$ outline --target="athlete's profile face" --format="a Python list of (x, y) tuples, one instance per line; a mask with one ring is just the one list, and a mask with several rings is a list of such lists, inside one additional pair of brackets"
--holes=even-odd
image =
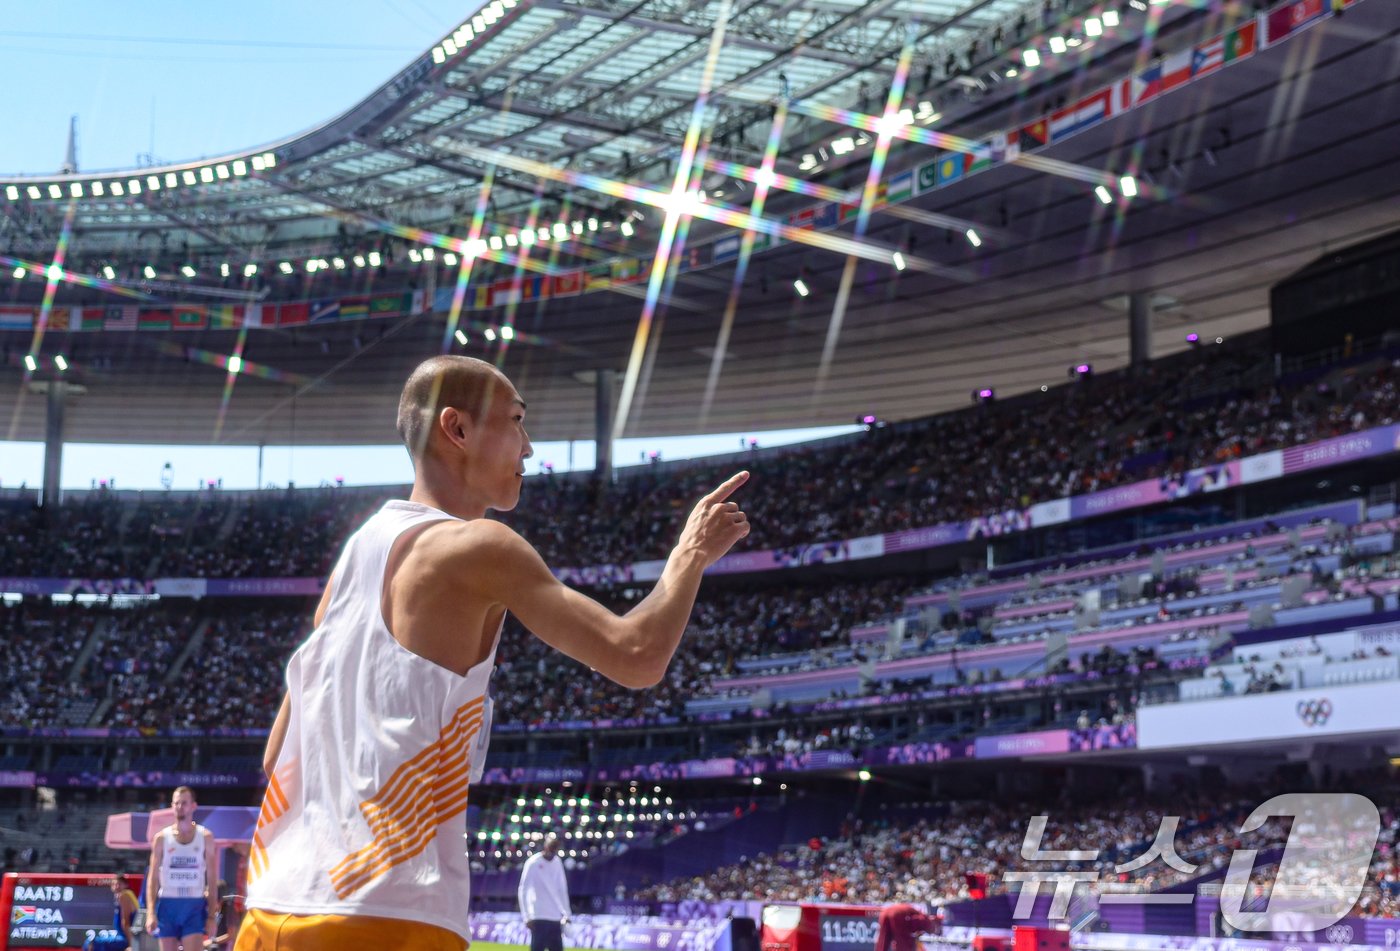
[(483, 421), (478, 427), (477, 459), (481, 466), (473, 468), (490, 484), (482, 487), (488, 496), (488, 507), (501, 511), (510, 511), (518, 503), (524, 472), (524, 461), (534, 453), (525, 425), (526, 405), (516, 389), (503, 379), (497, 390)]

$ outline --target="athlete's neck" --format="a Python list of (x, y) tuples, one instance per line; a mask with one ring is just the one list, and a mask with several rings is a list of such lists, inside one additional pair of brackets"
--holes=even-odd
[(193, 836), (195, 829), (195, 822), (192, 817), (187, 819), (177, 819), (176, 826), (177, 836), (183, 839)]

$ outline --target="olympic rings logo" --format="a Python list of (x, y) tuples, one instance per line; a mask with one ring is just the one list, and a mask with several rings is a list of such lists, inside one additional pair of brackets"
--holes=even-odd
[(1323, 698), (1318, 700), (1299, 701), (1296, 706), (1297, 715), (1304, 725), (1311, 728), (1326, 725), (1334, 709), (1329, 699)]

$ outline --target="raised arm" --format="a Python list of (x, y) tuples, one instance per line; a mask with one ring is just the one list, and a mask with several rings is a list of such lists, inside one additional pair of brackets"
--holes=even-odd
[(465, 580), (476, 597), (503, 605), (540, 639), (623, 686), (635, 689), (651, 687), (662, 679), (689, 620), (703, 572), (750, 532), (746, 515), (729, 498), (749, 477), (741, 471), (699, 501), (692, 511), (656, 586), (645, 599), (621, 617), (592, 599), (558, 582), (535, 550), (511, 529), (494, 521), (477, 520), (460, 527), (452, 572)]

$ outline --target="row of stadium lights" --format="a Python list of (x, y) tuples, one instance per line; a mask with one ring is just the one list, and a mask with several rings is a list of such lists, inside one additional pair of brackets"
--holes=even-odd
[[(1069, 375), (1076, 379), (1087, 379), (1093, 376), (1093, 368), (1091, 364), (1083, 363), (1070, 368)], [(974, 402), (988, 402), (995, 399), (995, 390), (989, 387), (973, 391), (972, 396)], [(1192, 332), (1187, 334), (1185, 338), (1186, 342), (1194, 347), (1201, 346), (1202, 340), (1198, 333)], [(1039, 389), (1043, 393), (1048, 392), (1049, 384), (1042, 384)], [(1223, 344), (1223, 337), (1219, 336), (1213, 339), (1216, 344)], [(875, 417), (867, 417), (868, 421)]]
[[(630, 812), (615, 811), (610, 815), (605, 811), (596, 816), (560, 816), (558, 826), (581, 826), (591, 824), (646, 822), (673, 821), (680, 818), (695, 818), (695, 812), (677, 814), (668, 808), (664, 813), (659, 809), (674, 805), (672, 797), (637, 795), (634, 788), (631, 795), (625, 799), (620, 796), (614, 801), (605, 799), (599, 805), (604, 810), (629, 808)], [(553, 832), (548, 829), (503, 832), (499, 829), (489, 832), (482, 830), (477, 832), (476, 837), (482, 843), (524, 842), (540, 841), (552, 834), (564, 839), (581, 840), (611, 840), (636, 838), (634, 830), (563, 828)], [(545, 808), (551, 805), (556, 808), (590, 808), (594, 802), (588, 797), (550, 798), (546, 797), (518, 798), (515, 804), (517, 812), (510, 814), (509, 821), (515, 825), (532, 825), (535, 817), (518, 812), (524, 808)], [(539, 816), (539, 826), (555, 826), (552, 816)], [(657, 809), (656, 813), (636, 812), (637, 807)], [(576, 851), (570, 850), (566, 854), (574, 856)]]
[(473, 38), (486, 32), (487, 28), (503, 17), (506, 11), (516, 6), (517, 0), (491, 0), (481, 11), (462, 24), (432, 49), (431, 54), (434, 64), (444, 64), (448, 58), (456, 55), (467, 48)]
[(33, 200), (70, 198), (74, 199), (136, 196), (146, 192), (153, 192), (246, 177), (250, 171), (259, 172), (275, 167), (277, 162), (275, 153), (266, 151), (247, 160), (241, 159), (200, 167), (142, 176), (129, 176), (121, 179), (21, 184), (9, 184), (5, 186), (5, 197), (11, 201), (19, 201), (23, 196)]

